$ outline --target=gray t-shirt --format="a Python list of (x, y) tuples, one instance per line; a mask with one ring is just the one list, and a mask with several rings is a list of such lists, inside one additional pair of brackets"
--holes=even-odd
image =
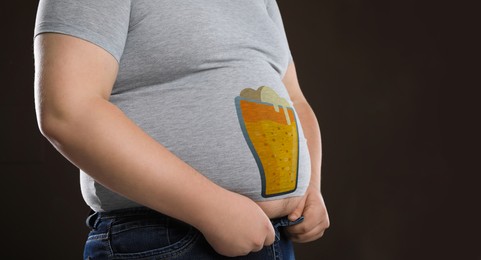
[[(134, 122), (157, 141), (212, 181), (229, 190), (245, 195), (256, 201), (269, 200), (304, 195), (310, 178), (310, 161), (306, 141), (297, 115), (282, 80), (288, 65), (292, 60), (276, 0), (41, 0), (40, 0), (34, 35), (49, 32), (66, 34), (86, 40), (103, 48), (119, 61), (119, 72), (109, 100), (119, 108)], [(81, 170), (81, 190), (86, 203), (95, 211), (103, 211), (140, 206), (134, 202), (105, 188)]]

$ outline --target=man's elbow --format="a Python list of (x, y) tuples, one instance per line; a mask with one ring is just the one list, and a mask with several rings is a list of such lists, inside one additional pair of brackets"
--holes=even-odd
[(51, 113), (42, 110), (42, 113), (38, 113), (37, 118), (37, 123), (40, 131), (43, 136), (53, 143), (61, 143), (64, 135), (62, 129), (64, 129), (65, 122), (60, 118), (57, 117)]
[(62, 106), (55, 102), (49, 102), (45, 101), (37, 105), (37, 123), (40, 131), (43, 136), (47, 138), (50, 142), (55, 143), (63, 143), (68, 136), (75, 132), (76, 119), (78, 116), (79, 111), (75, 109), (76, 105), (62, 102)]

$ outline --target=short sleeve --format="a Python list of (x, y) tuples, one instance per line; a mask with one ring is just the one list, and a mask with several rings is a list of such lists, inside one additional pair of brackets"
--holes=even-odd
[(39, 34), (48, 32), (59, 33), (73, 36), (90, 42), (99, 46), (107, 51), (114, 56), (117, 61), (120, 61), (126, 41), (129, 25), (130, 16), (131, 0), (39, 0), (34, 33), (34, 38)]
[[(281, 30), (287, 45), (289, 47), (288, 42), (283, 23), (282, 17), (276, 0), (266, 0), (267, 11), (269, 15), (275, 24), (278, 26), (279, 30)], [(292, 53), (291, 53), (289, 48), (288, 47), (289, 55), (289, 62), (290, 64), (293, 60)]]

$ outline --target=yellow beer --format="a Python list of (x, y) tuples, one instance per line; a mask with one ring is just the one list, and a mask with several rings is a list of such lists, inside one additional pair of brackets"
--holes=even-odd
[(262, 195), (265, 197), (280, 195), (294, 191), (297, 187), (298, 157), (298, 131), (294, 113), (292, 108), (282, 107), (280, 110), (278, 105), (265, 102), (243, 98), (237, 98), (237, 106), (240, 120), (243, 127), (244, 135), (248, 143), (260, 169), (263, 187)]

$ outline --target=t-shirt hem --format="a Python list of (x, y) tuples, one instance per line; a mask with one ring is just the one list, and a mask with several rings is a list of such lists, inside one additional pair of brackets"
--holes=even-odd
[(295, 197), (301, 197), (305, 195), (307, 189), (307, 185), (306, 187), (298, 187), (295, 191), (288, 193), (286, 193), (281, 195), (265, 197), (261, 196), (258, 192), (254, 193), (240, 193), (243, 195), (251, 199), (256, 202), (270, 201), (283, 199)]

